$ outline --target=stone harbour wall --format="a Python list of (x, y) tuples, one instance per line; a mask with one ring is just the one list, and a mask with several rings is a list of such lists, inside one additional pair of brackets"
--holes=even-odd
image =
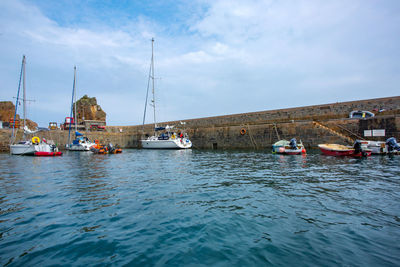
[[(321, 143), (328, 143), (349, 144), (351, 139), (360, 139), (364, 138), (364, 130), (385, 129), (385, 136), (365, 138), (369, 140), (385, 140), (389, 137), (393, 136), (400, 141), (400, 96), (396, 97), (384, 98), (337, 103), (304, 107), (257, 112), (186, 120), (185, 129), (193, 143), (194, 149), (270, 149), (271, 145), (281, 139), (289, 140), (294, 137), (302, 141), (307, 148), (315, 148)], [(97, 139), (101, 142), (117, 144), (123, 148), (139, 148), (139, 140), (146, 135), (152, 135), (153, 125), (148, 124), (144, 126), (107, 126), (105, 132), (82, 132), (92, 140)], [(62, 150), (68, 139), (68, 131), (55, 130), (37, 133), (38, 137), (53, 140)], [(348, 118), (349, 113), (354, 110), (365, 110), (372, 111), (377, 114), (374, 118), (360, 119)], [(0, 149), (7, 152), (11, 133), (11, 129), (1, 129), (0, 134)], [(170, 122), (160, 123), (160, 125), (181, 125), (179, 120)], [(22, 133), (20, 129), (16, 139), (21, 141)]]

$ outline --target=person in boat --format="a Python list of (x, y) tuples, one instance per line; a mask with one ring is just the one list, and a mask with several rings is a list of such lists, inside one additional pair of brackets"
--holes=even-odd
[(391, 137), (387, 139), (386, 142), (388, 152), (392, 152), (396, 150), (396, 151), (400, 151), (400, 146), (397, 142), (397, 140), (393, 137)]
[(292, 138), (290, 141), (289, 145), (291, 149), (297, 149), (297, 142), (296, 138)]

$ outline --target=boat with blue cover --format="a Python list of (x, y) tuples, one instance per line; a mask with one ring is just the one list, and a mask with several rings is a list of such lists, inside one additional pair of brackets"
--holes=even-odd
[(82, 136), (84, 135), (77, 131), (75, 133), (75, 139), (69, 144), (67, 144), (66, 148), (67, 150), (76, 151), (90, 151), (90, 148), (95, 145), (95, 143), (90, 141), (88, 137)]
[[(66, 149), (72, 151), (90, 151), (90, 148), (95, 145), (95, 143), (90, 141), (89, 139), (79, 132), (77, 131), (76, 108), (76, 66), (74, 66), (74, 76), (71, 106), (70, 115), (69, 126), (68, 141), (66, 145)], [(70, 141), (71, 135), (72, 122), (74, 122), (75, 128), (75, 138), (72, 142)], [(74, 117), (72, 120), (72, 114), (73, 112), (74, 113)], [(73, 111), (75, 108), (74, 112)]]

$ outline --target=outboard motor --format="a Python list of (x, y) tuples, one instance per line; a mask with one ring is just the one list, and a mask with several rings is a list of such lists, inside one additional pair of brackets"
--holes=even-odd
[(108, 151), (112, 153), (114, 150), (113, 144), (111, 143), (110, 142), (107, 146)]
[(353, 145), (354, 150), (355, 149), (354, 153), (357, 154), (361, 152), (363, 152), (361, 146), (361, 142), (360, 140), (356, 140)]
[(386, 142), (388, 152), (391, 152), (395, 150), (400, 151), (400, 147), (398, 143), (397, 144), (397, 140), (393, 137), (391, 137), (387, 139)]
[(297, 149), (297, 142), (296, 138), (292, 138), (290, 141), (289, 146), (290, 144), (291, 149)]

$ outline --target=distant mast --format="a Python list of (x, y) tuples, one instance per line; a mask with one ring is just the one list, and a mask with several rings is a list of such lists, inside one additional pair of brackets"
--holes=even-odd
[[(26, 64), (26, 59), (24, 54), (23, 59), (23, 136), (25, 140), (26, 134), (25, 136), (26, 114), (26, 72), (25, 68)], [(15, 125), (15, 120), (14, 123)]]
[[(19, 97), (21, 85), (21, 81), (23, 77), (23, 94), (24, 92), (23, 98), (24, 102), (23, 100), (24, 106), (25, 106), (25, 66), (26, 60), (25, 55), (23, 55), (21, 67), (19, 83), (18, 88), (16, 101), (15, 108), (14, 119), (12, 131), (11, 144), (14, 143), (15, 139), (14, 133), (15, 133), (16, 118), (18, 107), (19, 101)], [(24, 111), (23, 113), (25, 117), (25, 108), (24, 109)], [(24, 119), (24, 123), (25, 125), (25, 121)]]
[(145, 104), (143, 120), (143, 133), (144, 131), (145, 120), (147, 107), (148, 94), (150, 86), (150, 79), (152, 83), (152, 97), (151, 104), (150, 104), (153, 108), (154, 128), (154, 134), (155, 134), (157, 126), (156, 118), (156, 114), (155, 95), (154, 68), (154, 38), (152, 38), (152, 52), (150, 68), (149, 73), (149, 77), (147, 87)]
[[(74, 66), (74, 75), (73, 86), (72, 97), (71, 104), (70, 117), (68, 139), (67, 147), (68, 146), (70, 145), (70, 135), (71, 131), (72, 117), (74, 116), (72, 116), (74, 105), (74, 98), (76, 102), (76, 98), (75, 92), (76, 82), (76, 66)], [(75, 107), (75, 111), (74, 118), (76, 115), (76, 105)], [(77, 131), (76, 126), (76, 120), (75, 123), (75, 128)]]
[(74, 118), (75, 128), (75, 132), (77, 132), (77, 114), (76, 107), (77, 101), (76, 84), (76, 79), (77, 81), (76, 74), (76, 66), (74, 66), (74, 87), (73, 85), (74, 89)]
[(156, 112), (155, 95), (155, 91), (154, 78), (155, 80), (154, 71), (154, 38), (152, 38), (152, 51), (151, 66), (152, 74), (151, 72), (152, 86), (152, 93), (153, 97), (152, 102), (154, 118), (154, 133), (157, 127), (156, 116)]

